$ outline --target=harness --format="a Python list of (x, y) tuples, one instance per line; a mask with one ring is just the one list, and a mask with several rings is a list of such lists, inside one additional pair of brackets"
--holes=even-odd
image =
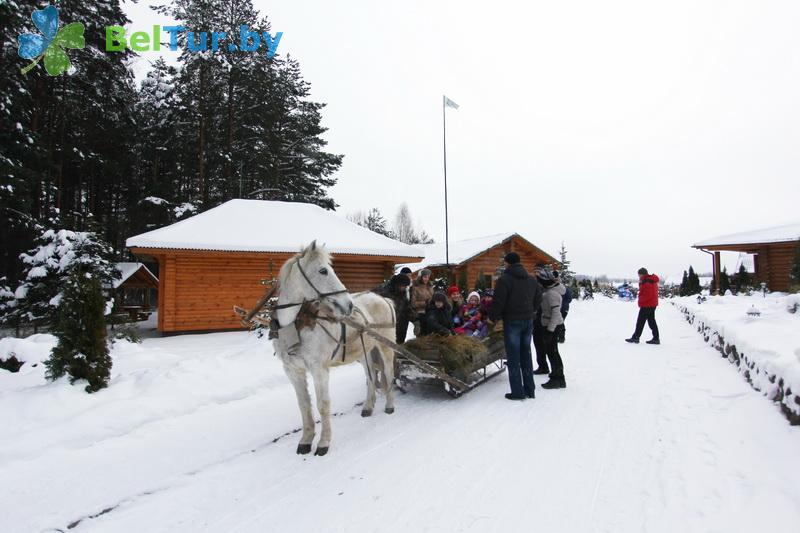
[[(284, 344), (284, 349), (288, 355), (295, 355), (297, 350), (301, 345), (300, 331), (306, 328), (313, 329), (318, 325), (329, 338), (336, 343), (330, 358), (333, 361), (341, 351), (341, 361), (345, 362), (347, 349), (347, 327), (345, 323), (333, 317), (319, 314), (319, 306), (325, 298), (349, 292), (345, 289), (326, 292), (320, 291), (311, 280), (302, 267), (298, 258), (291, 264), (290, 269), (296, 266), (308, 285), (318, 295), (315, 299), (271, 305), (268, 302), (278, 289), (278, 283), (262, 298), (257, 309), (266, 307), (271, 316), (270, 325), (270, 339), (277, 339)], [(396, 325), (396, 313), (393, 305), (384, 298), (392, 313), (392, 322), (388, 324), (370, 324), (368, 318), (360, 308), (355, 307), (354, 312), (362, 316), (365, 327), (382, 328)], [(276, 311), (289, 308), (300, 307), (293, 322), (284, 326), (278, 322)], [(359, 338), (368, 372), (369, 380), (373, 379), (370, 359), (367, 353), (364, 332), (360, 330)], [(339, 333), (338, 338), (321, 322), (339, 323)], [(258, 311), (254, 310), (244, 318), (251, 319)]]

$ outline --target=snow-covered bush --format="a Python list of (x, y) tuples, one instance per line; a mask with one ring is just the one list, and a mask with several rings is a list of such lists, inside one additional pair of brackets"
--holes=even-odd
[[(110, 286), (120, 275), (111, 260), (113, 250), (93, 233), (64, 230), (46, 230), (37, 239), (37, 246), (21, 257), (26, 268), (22, 283), (15, 289), (13, 302), (7, 304), (9, 311), (6, 315), (6, 321), (16, 320), (36, 326), (51, 324), (55, 321), (60, 303), (62, 299), (66, 280), (77, 270), (90, 274), (97, 279), (101, 286)], [(110, 295), (105, 300), (106, 309), (110, 310), (113, 300)]]
[(112, 364), (108, 349), (105, 316), (106, 304), (99, 278), (84, 266), (72, 270), (60, 295), (61, 299), (57, 321), (54, 330), (58, 343), (45, 363), (47, 370), (47, 377), (54, 380), (68, 374), (71, 383), (81, 379), (89, 381), (85, 390), (91, 393), (107, 386)]
[(761, 296), (711, 296), (702, 304), (689, 297), (679, 298), (674, 303), (683, 313), (687, 321), (694, 326), (706, 342), (719, 351), (722, 356), (729, 360), (754, 388), (779, 405), (786, 418), (794, 425), (800, 425), (800, 314), (790, 314), (793, 307), (800, 304), (800, 295), (789, 295), (774, 293), (765, 298)]

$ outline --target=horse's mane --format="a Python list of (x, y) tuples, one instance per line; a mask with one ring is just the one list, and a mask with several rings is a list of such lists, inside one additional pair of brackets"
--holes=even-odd
[(283, 280), (295, 263), (306, 257), (311, 260), (316, 260), (325, 265), (330, 265), (330, 255), (323, 245), (316, 245), (316, 241), (314, 241), (304, 248), (283, 264), (279, 273), (279, 279)]

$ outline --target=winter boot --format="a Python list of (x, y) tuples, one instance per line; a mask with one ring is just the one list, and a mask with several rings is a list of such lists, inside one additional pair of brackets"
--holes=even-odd
[(549, 381), (540, 386), (545, 389), (555, 389), (566, 388), (565, 377), (551, 377)]
[(505, 398), (509, 400), (523, 400), (527, 397), (524, 395), (517, 395), (510, 393), (505, 393)]
[(632, 337), (624, 340), (628, 343), (633, 343), (637, 344), (640, 342), (639, 338)]
[(658, 345), (660, 344), (660, 340), (658, 339), (653, 339), (646, 341), (646, 344), (654, 345)]

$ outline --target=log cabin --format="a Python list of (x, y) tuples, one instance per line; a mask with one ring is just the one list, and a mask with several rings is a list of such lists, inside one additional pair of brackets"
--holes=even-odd
[(790, 272), (794, 261), (797, 248), (800, 244), (800, 223), (786, 225), (721, 236), (697, 242), (692, 247), (710, 254), (712, 258), (714, 279), (713, 286), (718, 294), (721, 272), (721, 251), (752, 254), (756, 281), (766, 284), (769, 291), (788, 291), (790, 287)]
[(126, 244), (133, 254), (158, 263), (158, 330), (163, 333), (241, 329), (239, 318), (232, 311), (234, 305), (250, 309), (265, 291), (262, 281), (276, 278), (284, 262), (313, 240), (325, 246), (332, 256), (333, 269), (349, 291), (370, 290), (392, 275), (395, 264), (419, 261), (423, 255), (418, 249), (361, 227), (333, 213), (313, 204), (237, 199), (171, 225), (129, 238)]
[(502, 268), (504, 255), (513, 251), (519, 254), (524, 267), (530, 272), (535, 264), (542, 263), (555, 266), (560, 264), (555, 258), (516, 233), (505, 233), (451, 242), (449, 243), (449, 268), (447, 262), (444, 243), (436, 243), (416, 246), (426, 255), (418, 264), (398, 265), (398, 269), (407, 266), (415, 273), (424, 268), (432, 270), (432, 278), (447, 276), (448, 271), (452, 271), (452, 279), (455, 283), (466, 275), (467, 288), (471, 289), (477, 285), (479, 277), (483, 276), (484, 287), (493, 288), (498, 272)]

